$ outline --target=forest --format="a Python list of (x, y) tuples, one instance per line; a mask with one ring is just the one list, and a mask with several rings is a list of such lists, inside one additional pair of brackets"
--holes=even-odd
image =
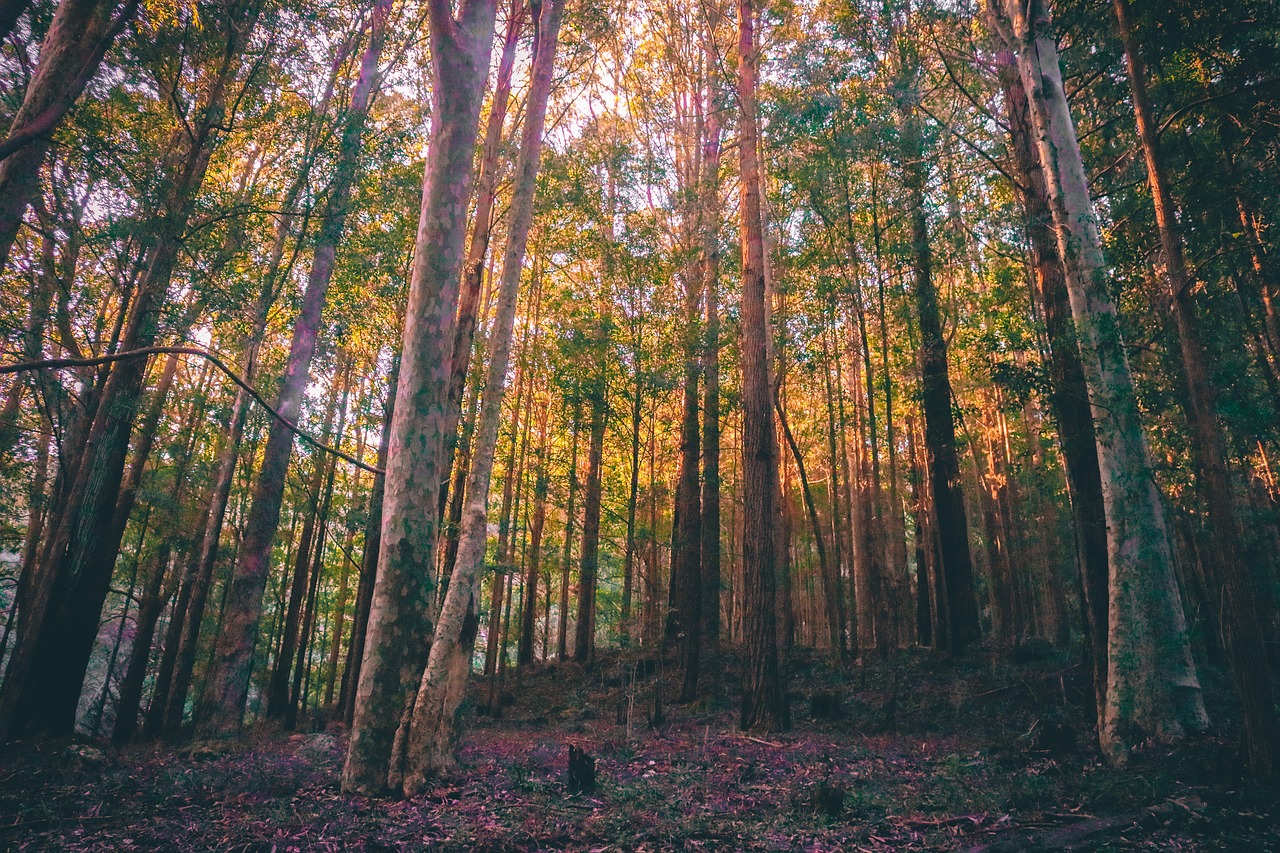
[(0, 850), (1280, 850), (1280, 730), (1273, 677), (1280, 651), (1280, 2), (1263, 0), (0, 0)]

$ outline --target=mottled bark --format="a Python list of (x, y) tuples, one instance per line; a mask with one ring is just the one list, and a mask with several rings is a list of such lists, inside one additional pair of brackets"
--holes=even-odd
[(489, 364), (472, 468), (466, 492), (467, 501), (458, 559), (447, 592), (414, 709), (404, 781), (405, 794), (419, 793), (433, 775), (453, 764), (453, 747), (457, 733), (457, 712), (465, 685), (476, 630), (475, 595), (486, 542), (488, 490), (497, 444), (520, 280), (529, 231), (532, 223), (534, 194), (560, 22), (564, 0), (548, 0), (546, 7), (534, 3), (534, 54), (529, 103), (516, 170), (510, 227), (489, 354)]
[(1010, 127), (1012, 163), (1018, 181), (1034, 278), (1033, 293), (1039, 305), (1049, 345), (1050, 399), (1064, 464), (1074, 530), (1082, 613), (1096, 714), (1095, 728), (1101, 728), (1105, 704), (1107, 671), (1108, 597), (1108, 566), (1106, 528), (1095, 433), (1079, 349), (1043, 171), (1030, 122), (1026, 92), (1019, 77), (1014, 55), (1007, 51), (997, 56), (997, 69), (1006, 98), (1006, 117)]
[[(510, 101), (515, 58), (525, 19), (525, 7), (521, 0), (515, 0), (508, 11), (505, 34), (487, 119), (481, 159), (477, 180), (476, 199), (458, 303), (449, 394), (449, 406), (460, 406), (471, 362), (480, 299), (494, 216), (494, 207), (502, 171), (500, 158), (505, 120)], [(470, 460), (467, 445), (471, 437), (469, 427), (460, 439), (456, 434), (446, 438), (447, 460), (450, 469), (457, 468), (457, 475), (451, 490), (447, 482), (442, 487), (441, 503), (442, 513), (449, 490), (453, 492), (453, 502), (460, 512), (466, 497), (458, 492), (464, 487)], [(446, 535), (448, 541), (444, 572), (450, 573), (455, 560), (459, 533), (460, 516), (452, 519)], [(455, 455), (460, 448), (463, 452), (463, 464), (454, 466)]]
[(430, 610), (439, 519), (437, 502), (421, 498), (436, 495), (448, 472), (444, 450), (446, 437), (456, 430), (459, 416), (449, 400), (452, 354), (474, 154), (483, 89), (488, 70), (496, 10), (494, 0), (463, 0), (457, 19), (446, 0), (428, 0), (428, 11), (433, 83), (432, 122), (421, 209), (404, 327), (401, 366), (388, 455), (378, 574), (375, 583), (343, 782), (347, 792), (375, 793), (387, 790), (392, 769), (401, 763), (394, 753), (396, 735), (424, 670), (431, 631)]

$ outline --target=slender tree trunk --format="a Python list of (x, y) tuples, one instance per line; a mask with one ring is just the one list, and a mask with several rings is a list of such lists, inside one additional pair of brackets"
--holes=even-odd
[[(215, 686), (213, 702), (204, 708), (198, 726), (204, 734), (226, 737), (239, 731), (244, 712), (275, 534), (278, 524), (294, 434), (281, 423), (272, 420), (239, 557), (233, 573), (209, 679)], [(276, 409), (288, 421), (297, 422), (320, 330), (321, 317), (334, 267), (338, 244), (344, 232), (347, 209), (360, 168), (359, 162), (366, 119), (380, 81), (378, 63), (385, 40), (391, 0), (376, 0), (370, 39), (364, 54), (342, 132), (332, 187), (322, 217), (303, 301), (297, 316)]]
[[(358, 683), (363, 656), (369, 616), (377, 572), (380, 547), (382, 506), (385, 487), (385, 474), (375, 474), (368, 505), (368, 519), (365, 526), (365, 544), (355, 604), (347, 663), (344, 669), (340, 703), (343, 722), (351, 726), (355, 706), (355, 688)], [(391, 425), (393, 421), (399, 374), (400, 357), (397, 353), (393, 358), (388, 378), (386, 398), (376, 465), (381, 471), (385, 471), (389, 450)]]
[(697, 698), (701, 633), (701, 511), (699, 489), (700, 436), (698, 417), (700, 405), (698, 384), (700, 295), (706, 284), (697, 278), (692, 265), (687, 265), (685, 272), (682, 417), (680, 427), (680, 458), (675, 499), (671, 569), (671, 594), (668, 615), (668, 634), (673, 626), (682, 636), (682, 665), (684, 674), (679, 701), (690, 702)]
[(910, 103), (903, 103), (900, 131), (905, 184), (909, 199), (916, 301), (921, 343), (922, 404), (925, 423), (925, 447), (941, 552), (940, 574), (947, 597), (949, 634), (936, 639), (947, 651), (957, 652), (980, 635), (967, 521), (960, 481), (946, 341), (943, 332), (937, 292), (933, 282), (933, 266), (925, 204), (926, 176), (919, 122)]
[(1117, 311), (1109, 292), (1098, 225), (1063, 84), (1048, 8), (1044, 0), (1033, 0), (1027, 9), (1013, 2), (1007, 7), (1018, 47), (1018, 62), (1048, 189), (1093, 414), (1108, 535), (1109, 581), (1108, 689), (1101, 740), (1104, 751), (1115, 764), (1125, 762), (1130, 746), (1145, 737), (1175, 738), (1208, 725), (1177, 587), (1163, 512), (1140, 419), (1134, 387)]
[[(284, 728), (291, 731), (296, 728), (300, 703), (305, 706), (302, 700), (304, 674), (309, 682), (311, 668), (309, 643), (314, 634), (317, 618), (317, 596), (324, 565), (324, 557), (336, 475), (337, 457), (320, 460), (327, 463), (323, 496), (315, 511), (317, 522), (316, 543), (309, 572), (309, 588), (300, 640), (293, 672), (292, 683), (284, 716)], [(341, 377), (334, 382), (341, 382), (341, 398), (338, 404), (338, 423), (334, 436), (334, 446), (340, 445), (345, 432), (352, 377), (350, 361), (340, 354), (338, 372)]]
[(574, 659), (589, 667), (594, 659), (595, 612), (603, 468), (603, 445), (607, 422), (605, 359), (606, 336), (602, 328), (596, 339), (597, 352), (594, 377), (589, 391), (590, 415), (588, 458), (588, 470), (583, 492), (583, 525), (579, 565), (578, 610), (575, 628)]
[(517, 366), (515, 380), (516, 394), (505, 462), (503, 494), (498, 524), (497, 561), (490, 590), (489, 619), (486, 643), (484, 674), (493, 675), (497, 670), (501, 635), (500, 624), (505, 586), (504, 578), (509, 571), (513, 549), (511, 544), (512, 528), (516, 520), (514, 504), (521, 473), (518, 468), (521, 415), (523, 408), (525, 385), (525, 377), (522, 360)]
[(575, 510), (575, 501), (578, 484), (579, 432), (581, 420), (581, 402), (575, 401), (570, 429), (571, 433), (571, 448), (566, 507), (566, 517), (561, 566), (559, 612), (557, 642), (557, 659), (563, 661), (567, 659), (567, 631), (569, 604), (569, 584), (576, 515)]
[[(325, 454), (316, 453), (313, 457), (313, 468), (307, 487), (307, 494), (302, 511), (305, 515), (299, 543), (296, 549), (280, 645), (267, 689), (266, 719), (278, 719), (284, 716), (289, 702), (289, 678), (298, 642), (303, 603), (308, 584), (308, 575), (318, 528), (321, 524), (321, 495), (330, 461)], [(333, 435), (333, 420), (337, 406), (338, 388), (336, 382), (332, 387), (326, 405), (321, 436), (323, 442), (331, 443)]]
[(755, 37), (755, 15), (752, 0), (738, 0), (739, 46), (738, 91), (741, 108), (739, 135), (741, 196), (743, 282), (742, 309), (743, 464), (744, 534), (743, 539), (744, 595), (744, 631), (747, 646), (740, 723), (744, 730), (773, 731), (790, 727), (778, 657), (775, 608), (776, 588), (775, 502), (779, 496), (778, 455), (773, 419), (773, 397), (769, 374), (769, 328), (765, 281), (765, 263), (759, 156), (760, 143), (756, 113), (756, 84), (759, 58)]
[(540, 420), (534, 492), (534, 509), (531, 527), (529, 550), (524, 582), (521, 627), (517, 657), (517, 661), (520, 666), (531, 664), (534, 659), (534, 641), (539, 573), (541, 564), (542, 538), (545, 525), (548, 487), (548, 475), (546, 459), (549, 449), (547, 428), (550, 410), (550, 404), (544, 404)]
[[(352, 557), (356, 528), (350, 509), (357, 506), (357, 498), (361, 490), (360, 477), (354, 476), (349, 483), (347, 529), (342, 549), (342, 564), (331, 636), (328, 651), (327, 673), (323, 705), (333, 717), (335, 710), (334, 701), (338, 683), (338, 670), (350, 593), (350, 574), (352, 566), (360, 567)], [(356, 457), (361, 459), (365, 456), (366, 432), (362, 428), (357, 435)], [(367, 411), (367, 387), (362, 383), (357, 405), (357, 412)]]
[(632, 596), (635, 579), (636, 539), (636, 517), (639, 493), (640, 455), (640, 432), (643, 410), (644, 375), (641, 367), (643, 356), (641, 332), (636, 331), (633, 353), (635, 368), (635, 380), (631, 411), (630, 474), (627, 507), (627, 524), (624, 551), (623, 586), (621, 608), (623, 629), (629, 637), (631, 629)]
[(721, 136), (718, 107), (715, 97), (708, 97), (709, 108), (704, 134), (703, 217), (704, 338), (701, 366), (703, 381), (702, 517), (701, 524), (702, 641), (705, 658), (714, 669), (720, 638), (721, 555), (720, 466), (720, 382), (719, 375), (720, 325), (718, 298), (718, 286), (720, 271), (720, 231), (721, 221), (720, 178)]

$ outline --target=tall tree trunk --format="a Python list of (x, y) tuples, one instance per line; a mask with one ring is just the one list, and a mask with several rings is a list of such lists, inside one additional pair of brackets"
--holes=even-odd
[(467, 503), (458, 557), (441, 612), (426, 669), (423, 674), (413, 713), (403, 785), (406, 795), (418, 794), (433, 775), (453, 764), (453, 746), (457, 736), (457, 711), (464, 691), (476, 632), (475, 596), (487, 538), (488, 489), (497, 444), (520, 280), (530, 227), (545, 119), (564, 0), (548, 0), (546, 6), (534, 3), (534, 54), (528, 110), (518, 156), (510, 226), (493, 332), (490, 339), (488, 374), (472, 469), (466, 491)]
[(590, 418), (587, 474), (583, 490), (583, 525), (579, 563), (578, 608), (575, 630), (574, 659), (589, 667), (594, 660), (595, 612), (603, 469), (603, 445), (607, 423), (606, 381), (605, 377), (607, 336), (601, 324), (596, 336), (596, 362), (592, 369), (595, 374), (588, 394), (590, 405)]
[[(204, 734), (226, 737), (237, 732), (242, 722), (275, 534), (277, 530), (294, 434), (280, 422), (272, 420), (238, 560), (232, 576), (209, 677), (215, 699), (203, 710), (198, 725)], [(297, 422), (320, 330), (321, 317), (335, 263), (337, 246), (344, 233), (348, 205), (359, 174), (363, 135), (368, 114), (380, 81), (378, 65), (385, 39), (391, 0), (376, 0), (369, 43), (363, 56), (340, 140), (334, 178), (321, 220), (311, 268), (293, 334), (275, 409), (290, 423)]]
[[(449, 390), (450, 408), (460, 406), (470, 367), (486, 260), (493, 227), (494, 209), (501, 174), (500, 163), (504, 124), (511, 98), (512, 76), (517, 51), (525, 20), (525, 6), (521, 0), (513, 0), (507, 16), (506, 28), (487, 120), (477, 184), (476, 201), (459, 295)], [(458, 472), (453, 485), (454, 503), (460, 509), (465, 499), (457, 491), (464, 487), (470, 460), (466, 446), (471, 437), (469, 428), (460, 439), (456, 434), (446, 437), (447, 464), (452, 471), (457, 450), (462, 448), (464, 464), (456, 465)], [(446, 533), (448, 541), (445, 573), (451, 572), (456, 556), (459, 519), (452, 519)], [(441, 497), (442, 512), (449, 485), (446, 480)]]
[(700, 296), (706, 285), (696, 274), (694, 265), (688, 264), (685, 270), (682, 415), (680, 426), (680, 457), (675, 498), (671, 566), (671, 594), (668, 615), (668, 634), (672, 626), (682, 635), (681, 654), (684, 674), (679, 701), (690, 702), (697, 698), (697, 688), (701, 633), (701, 512), (699, 486), (700, 441), (699, 416), (700, 402), (698, 385)]
[(1158, 131), (1149, 102), (1145, 69), (1136, 45), (1128, 0), (1114, 0), (1127, 66), (1138, 130), (1146, 163), (1188, 393), (1187, 399), (1193, 437), (1192, 449), (1215, 547), (1206, 562), (1213, 598), (1221, 597), (1220, 625), (1236, 691), (1243, 709), (1246, 753), (1251, 772), (1264, 779), (1275, 775), (1280, 757), (1275, 709), (1268, 656), (1260, 651), (1267, 646), (1258, 597), (1241, 549), (1245, 531), (1239, 518), (1223, 438), (1224, 431), (1217, 415), (1217, 392), (1208, 370), (1208, 359), (1192, 300), (1192, 278), (1188, 270), (1168, 180), (1161, 158)]
[(386, 476), (380, 561), (371, 608), (349, 748), (343, 776), (343, 790), (354, 793), (376, 793), (388, 789), (392, 769), (401, 766), (395, 751), (396, 733), (406, 717), (427, 659), (439, 506), (429, 500), (424, 513), (422, 495), (435, 495), (448, 472), (443, 443), (459, 424), (456, 407), (449, 407), (449, 384), (473, 161), (484, 82), (487, 76), (496, 12), (496, 0), (463, 0), (456, 19), (447, 0), (427, 0), (433, 79), (432, 119), (422, 203), (403, 336), (401, 367)]
[(541, 564), (542, 538), (545, 525), (548, 487), (548, 475), (546, 459), (549, 449), (547, 428), (550, 410), (550, 406), (547, 402), (541, 410), (534, 490), (534, 508), (530, 534), (529, 553), (524, 577), (523, 600), (521, 615), (521, 629), (516, 662), (521, 666), (531, 664), (534, 659), (534, 641), (539, 573)]
[(566, 516), (561, 565), (558, 630), (557, 641), (557, 660), (562, 661), (567, 660), (567, 631), (569, 604), (569, 585), (576, 515), (575, 501), (578, 485), (579, 436), (581, 420), (581, 402), (575, 400), (570, 428), (571, 434), (571, 447), (566, 506)]
[(1096, 713), (1095, 728), (1100, 731), (1104, 714), (1107, 676), (1108, 618), (1108, 565), (1106, 524), (1093, 420), (1088, 405), (1088, 395), (1061, 258), (1059, 252), (1045, 178), (1034, 139), (1026, 92), (1021, 82), (1012, 51), (997, 55), (997, 69), (1006, 98), (1013, 164), (1018, 180), (1034, 277), (1033, 290), (1043, 318), (1049, 346), (1050, 401), (1057, 428), (1071, 506), (1087, 654)]
[(704, 340), (701, 361), (703, 384), (702, 516), (701, 525), (702, 640), (705, 658), (714, 667), (719, 645), (721, 577), (720, 446), (720, 382), (719, 375), (720, 325), (718, 297), (721, 215), (720, 184), (721, 132), (718, 107), (714, 95), (709, 95), (707, 120), (704, 132), (703, 229)]
[(1112, 762), (1124, 763), (1131, 745), (1146, 737), (1175, 738), (1208, 725), (1178, 592), (1162, 506), (1154, 478), (1116, 308), (1110, 296), (1098, 224), (1062, 79), (1046, 0), (1032, 0), (1028, 8), (1010, 2), (1007, 7), (1018, 49), (1018, 67), (1025, 87), (1058, 238), (1094, 422), (1108, 536), (1109, 576), (1108, 690), (1100, 743)]
[[(639, 494), (640, 456), (640, 434), (643, 411), (644, 373), (641, 367), (643, 357), (642, 340), (642, 330), (637, 330), (634, 336), (635, 341), (632, 355), (634, 360), (635, 369), (631, 416), (629, 486), (627, 503), (626, 536), (624, 550), (623, 583), (621, 610), (623, 630), (630, 637), (633, 588), (635, 584), (635, 563), (637, 554), (636, 531), (636, 518)], [(637, 318), (636, 323), (642, 327), (642, 318)]]
[(745, 730), (771, 731), (789, 728), (789, 709), (785, 700), (777, 649), (775, 507), (779, 494), (778, 455), (773, 418), (773, 396), (769, 373), (769, 326), (765, 282), (765, 263), (756, 96), (759, 57), (755, 37), (755, 18), (752, 0), (738, 0), (739, 46), (738, 91), (741, 108), (739, 135), (741, 192), (743, 284), (742, 303), (743, 468), (744, 534), (743, 538), (744, 594), (744, 627), (746, 654), (740, 725)]
[[(938, 569), (947, 598), (949, 634), (936, 640), (948, 651), (957, 652), (980, 635), (967, 521), (961, 486), (952, 404), (952, 392), (948, 371), (948, 354), (933, 276), (933, 263), (925, 204), (926, 175), (920, 127), (914, 104), (907, 101), (901, 104), (900, 144), (903, 161), (903, 179), (908, 195), (916, 305), (920, 329), (922, 405), (924, 411), (926, 460), (939, 539), (941, 563)], [(920, 97), (914, 91), (908, 97)]]

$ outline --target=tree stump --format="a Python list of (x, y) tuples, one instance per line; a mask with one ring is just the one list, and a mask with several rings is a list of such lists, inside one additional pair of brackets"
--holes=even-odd
[(567, 784), (568, 792), (578, 794), (590, 794), (596, 789), (595, 760), (584, 750), (570, 744), (568, 758)]

